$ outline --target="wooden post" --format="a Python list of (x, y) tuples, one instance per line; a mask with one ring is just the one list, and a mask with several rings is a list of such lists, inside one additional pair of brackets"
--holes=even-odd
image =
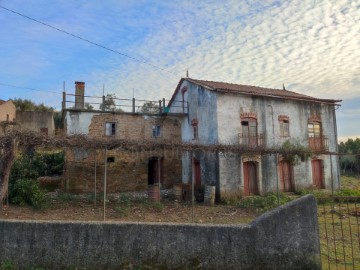
[(106, 218), (106, 196), (107, 174), (107, 147), (105, 147), (105, 151), (104, 164), (104, 179), (103, 196), (103, 219), (105, 222)]
[(162, 102), (163, 101), (159, 100), (159, 112), (161, 115), (162, 111)]
[(103, 94), (102, 99), (102, 111), (105, 111), (105, 97)]
[(191, 162), (192, 173), (191, 178), (191, 196), (192, 212), (192, 222), (194, 222), (194, 172), (195, 174), (194, 170), (194, 166), (193, 155), (192, 151), (190, 152), (191, 160), (190, 158)]
[(10, 139), (9, 144), (7, 148), (6, 146), (5, 153), (3, 160), (3, 168), (2, 172), (0, 172), (2, 182), (0, 184), (0, 202), (3, 202), (4, 199), (8, 193), (8, 186), (10, 171), (16, 155), (16, 145), (17, 143), (15, 138), (11, 140)]
[(64, 90), (63, 94), (62, 109), (63, 110), (67, 109), (66, 108), (66, 93)]
[(132, 112), (135, 113), (135, 98), (132, 98)]
[(97, 186), (96, 188), (97, 182), (97, 170), (96, 165), (97, 167), (96, 156), (96, 148), (94, 151), (94, 205), (96, 208), (97, 204)]
[(161, 166), (160, 161), (161, 163), (161, 157), (158, 157), (158, 183), (159, 199), (159, 204), (161, 200)]

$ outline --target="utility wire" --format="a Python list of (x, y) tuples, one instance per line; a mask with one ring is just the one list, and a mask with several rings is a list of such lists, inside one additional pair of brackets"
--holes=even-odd
[(117, 54), (128, 58), (138, 62), (141, 63), (145, 64), (162, 71), (173, 74), (174, 75), (178, 77), (179, 73), (170, 72), (165, 69), (158, 66), (150, 63), (146, 61), (142, 60), (139, 59), (129, 55), (115, 50), (98, 43), (92, 41), (75, 34), (69, 32), (56, 27), (38, 20), (18, 12), (5, 7), (0, 5), (0, 9), (1, 8), (8, 11), (27, 19), (38, 23), (55, 30), (71, 36), (101, 48)]
[(0, 83), (0, 86), (4, 86), (16, 88), (23, 89), (31, 90), (32, 91), (45, 92), (59, 94), (63, 94), (60, 92), (50, 91), (44, 90), (40, 90), (32, 88), (24, 87), (17, 86), (3, 83)]

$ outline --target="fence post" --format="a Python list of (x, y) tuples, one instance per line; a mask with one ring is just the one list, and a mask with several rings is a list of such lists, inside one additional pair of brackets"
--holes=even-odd
[(162, 102), (163, 101), (159, 100), (159, 112), (161, 115), (162, 111)]
[(135, 113), (135, 98), (132, 98), (132, 112)]
[(94, 151), (94, 205), (96, 208), (97, 204), (97, 186), (96, 188), (97, 182), (97, 177), (96, 172), (97, 174), (97, 167), (96, 169), (97, 164), (96, 159), (96, 148)]
[(63, 97), (62, 106), (62, 110), (66, 109), (66, 93), (67, 92), (63, 91)]
[(104, 179), (103, 196), (103, 219), (105, 222), (106, 218), (106, 190), (107, 174), (107, 147), (105, 147), (105, 151), (104, 164)]
[(105, 111), (105, 97), (103, 94), (102, 99), (102, 111)]

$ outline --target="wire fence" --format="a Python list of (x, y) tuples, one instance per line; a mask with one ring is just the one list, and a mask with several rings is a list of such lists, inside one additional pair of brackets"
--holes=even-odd
[(352, 196), (350, 197), (341, 197), (319, 198), (318, 201), (319, 225), (322, 262), (323, 264), (323, 269), (360, 269), (360, 215), (360, 197)]

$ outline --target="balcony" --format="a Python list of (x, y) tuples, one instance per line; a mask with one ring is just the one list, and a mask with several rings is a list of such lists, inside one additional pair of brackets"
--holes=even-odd
[(309, 148), (314, 151), (319, 152), (324, 151), (328, 151), (329, 149), (328, 141), (328, 137), (326, 136), (312, 136), (308, 138), (309, 144)]
[(264, 138), (263, 134), (259, 133), (260, 134), (239, 133), (239, 143), (241, 146), (245, 146), (250, 148), (263, 147), (264, 145)]

